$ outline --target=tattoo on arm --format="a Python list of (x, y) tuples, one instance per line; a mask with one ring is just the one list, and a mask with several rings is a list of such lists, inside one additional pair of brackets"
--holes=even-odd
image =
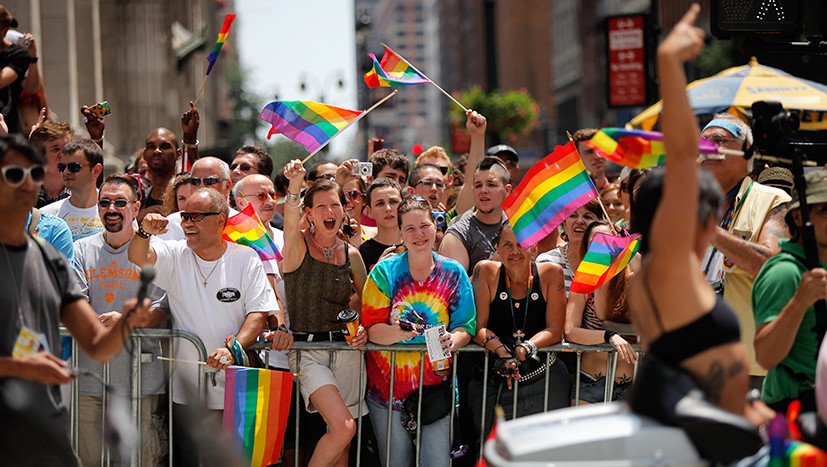
[(480, 264), (476, 264), (474, 268), (472, 279), (472, 284), (475, 285), (479, 283), (480, 269), (481, 269)]

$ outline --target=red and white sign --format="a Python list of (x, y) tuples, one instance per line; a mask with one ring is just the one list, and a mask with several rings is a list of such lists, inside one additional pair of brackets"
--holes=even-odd
[(642, 106), (647, 104), (646, 79), (645, 32), (644, 15), (635, 15), (633, 16), (615, 17), (609, 18), (607, 22), (608, 50), (608, 63), (609, 105), (614, 107), (625, 106)]

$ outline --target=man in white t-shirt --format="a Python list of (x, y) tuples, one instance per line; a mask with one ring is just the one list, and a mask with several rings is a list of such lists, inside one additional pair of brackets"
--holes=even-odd
[[(229, 209), (226, 198), (216, 190), (202, 188), (194, 192), (187, 201), (187, 210), (181, 213), (185, 241), (154, 241), (150, 244), (149, 237), (165, 232), (169, 220), (156, 213), (147, 214), (129, 247), (129, 260), (138, 265), (155, 265), (156, 276), (153, 284), (167, 291), (173, 328), (193, 333), (201, 339), (209, 353), (206, 363), (209, 367), (222, 370), (235, 363), (232, 354), (225, 346), (228, 336), (234, 335), (243, 349), (251, 345), (264, 328), (268, 314), (279, 310), (274, 292), (267, 280), (260, 259), (253, 249), (223, 240), (222, 235)], [(174, 409), (182, 413), (187, 402), (187, 386), (193, 390), (197, 385), (198, 366), (193, 364), (177, 363), (172, 368)], [(187, 427), (182, 425), (181, 418), (174, 416), (173, 433), (177, 442), (172, 456), (176, 464), (185, 459), (194, 460), (199, 451), (187, 442)], [(218, 371), (216, 387), (207, 386), (207, 407), (212, 412), (209, 418), (220, 422), (224, 400), (224, 371)], [(189, 343), (177, 342), (174, 353), (175, 358), (181, 360), (199, 360), (195, 350)]]
[(103, 231), (102, 223), (98, 213), (97, 202), (98, 196), (96, 186), (96, 182), (103, 169), (103, 154), (101, 148), (92, 140), (85, 138), (75, 138), (64, 147), (62, 156), (57, 165), (58, 171), (62, 174), (65, 186), (71, 191), (71, 196), (42, 207), (41, 211), (61, 218), (66, 221), (75, 241)]
[[(223, 160), (213, 157), (205, 157), (198, 160), (192, 165), (191, 176), (189, 181), (195, 190), (202, 188), (209, 188), (218, 192), (228, 201), (232, 184), (229, 166)], [(164, 240), (181, 240), (185, 239), (185, 235), (181, 225), (181, 212), (176, 212), (167, 216), (168, 221), (167, 230), (158, 237)], [(230, 217), (238, 213), (231, 207), (228, 212)]]

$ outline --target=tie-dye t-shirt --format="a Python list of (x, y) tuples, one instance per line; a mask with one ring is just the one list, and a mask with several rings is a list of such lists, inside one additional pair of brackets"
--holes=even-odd
[[(429, 327), (445, 324), (447, 332), (463, 328), (473, 336), (476, 331), (476, 311), (471, 283), (464, 268), (456, 261), (433, 253), (435, 265), (429, 277), (423, 281), (417, 281), (411, 278), (407, 252), (379, 262), (372, 269), (364, 288), (362, 299), (362, 319), (365, 329), (377, 323), (389, 323), (401, 319)], [(369, 351), (366, 355), (367, 383), (367, 395), (377, 402), (387, 404), (390, 385), (390, 352), (378, 351)], [(397, 405), (419, 387), (420, 352), (397, 352), (395, 363), (394, 398)], [(428, 357), (425, 352), (424, 385), (438, 385), (443, 379), (432, 371)], [(401, 342), (405, 344), (425, 344), (424, 334)]]

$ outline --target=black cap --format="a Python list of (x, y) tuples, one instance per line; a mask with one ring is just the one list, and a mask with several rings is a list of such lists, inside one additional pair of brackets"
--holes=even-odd
[(487, 156), (497, 156), (504, 160), (510, 160), (514, 162), (518, 162), (519, 158), (518, 154), (515, 149), (508, 145), (502, 144), (490, 147), (486, 152)]

